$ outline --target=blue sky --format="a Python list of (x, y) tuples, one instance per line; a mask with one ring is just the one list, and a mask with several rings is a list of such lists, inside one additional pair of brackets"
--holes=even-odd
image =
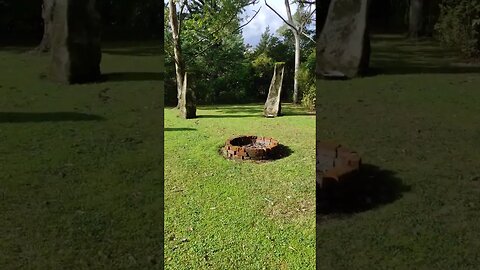
[[(259, 14), (246, 26), (243, 29), (243, 35), (245, 42), (254, 46), (257, 45), (260, 39), (261, 35), (265, 30), (268, 25), (271, 33), (275, 33), (277, 29), (283, 25), (284, 23), (271, 9), (266, 6), (264, 0), (260, 0), (258, 4), (251, 6), (247, 7), (246, 11), (241, 17), (249, 16), (253, 16), (256, 10), (261, 7)], [(274, 8), (277, 12), (281, 14), (283, 18), (287, 19), (287, 15), (284, 0), (267, 0), (267, 3)], [(293, 4), (291, 8), (293, 14), (296, 8)]]
[[(265, 4), (265, 0), (258, 0), (257, 4), (247, 7), (245, 12), (242, 14), (242, 18), (249, 16), (250, 19), (255, 13), (255, 11), (261, 8), (259, 13), (248, 25), (243, 28), (243, 32), (244, 42), (251, 45), (256, 46), (260, 39), (261, 35), (265, 30), (268, 25), (271, 33), (276, 33), (276, 30), (283, 25), (283, 21), (269, 8)], [(283, 18), (287, 18), (285, 5), (283, 0), (267, 0), (268, 4), (274, 8)], [(296, 5), (291, 5), (292, 14), (296, 9)], [(168, 3), (168, 0), (164, 0), (165, 3)]]

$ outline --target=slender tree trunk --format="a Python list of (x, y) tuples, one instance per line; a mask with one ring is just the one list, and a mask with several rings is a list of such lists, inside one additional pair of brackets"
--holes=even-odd
[(409, 31), (408, 36), (411, 38), (417, 38), (421, 36), (423, 31), (423, 7), (424, 3), (422, 2), (425, 0), (410, 0), (409, 15)]
[[(294, 79), (294, 83), (293, 104), (299, 104), (298, 96), (299, 98), (298, 80), (298, 76), (300, 65), (301, 53), (300, 38), (304, 31), (302, 22), (295, 22), (292, 15), (289, 0), (285, 0), (284, 2), (286, 9), (287, 15), (287, 19), (285, 19), (273, 8), (267, 3), (267, 0), (265, 0), (265, 4), (279, 17), (286, 23), (292, 32), (294, 36), (295, 42), (295, 58)], [(300, 11), (300, 6), (299, 9)]]
[(179, 25), (177, 17), (176, 5), (173, 0), (169, 0), (169, 10), (170, 24), (172, 31), (173, 42), (175, 63), (176, 74), (177, 90), (177, 100), (178, 98), (177, 108), (179, 108), (181, 99), (181, 93), (183, 86), (183, 81), (185, 73), (185, 68), (181, 50), (180, 42), (179, 29)]
[(43, 0), (42, 9), (42, 15), (44, 26), (44, 30), (42, 39), (39, 45), (34, 50), (34, 51), (39, 52), (47, 52), (50, 50), (51, 46), (51, 42), (53, 18), (53, 9), (55, 4), (55, 0)]
[(299, 103), (298, 96), (299, 98), (298, 87), (298, 76), (300, 65), (301, 50), (300, 43), (300, 34), (294, 31), (295, 45), (295, 58), (294, 77), (294, 86), (293, 101), (294, 105)]
[(289, 26), (294, 36), (295, 42), (295, 57), (294, 78), (294, 85), (293, 102), (294, 104), (298, 104), (298, 75), (300, 64), (301, 51), (300, 44), (300, 37), (302, 29), (301, 30), (299, 26), (295, 25), (292, 15), (290, 7), (290, 4), (288, 0), (285, 0), (285, 4)]

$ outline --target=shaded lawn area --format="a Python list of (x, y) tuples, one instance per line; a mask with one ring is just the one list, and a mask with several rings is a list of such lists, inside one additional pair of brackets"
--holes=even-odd
[(159, 53), (147, 57), (124, 54), (120, 55), (103, 53), (102, 70), (107, 75), (113, 73), (117, 79), (94, 84), (65, 86), (49, 82), (40, 76), (48, 64), (49, 56), (22, 54), (27, 48), (0, 50), (0, 186), (0, 269), (159, 269), (162, 258), (162, 192), (163, 170), (161, 151), (163, 146), (162, 116), (163, 89), (158, 77), (128, 78), (132, 74), (161, 74), (163, 60)]
[[(315, 262), (315, 191), (314, 187), (315, 171), (315, 115), (307, 113), (303, 109), (289, 105), (282, 106), (285, 116), (269, 119), (262, 117), (263, 104), (228, 106), (201, 106), (197, 112), (200, 118), (185, 120), (177, 117), (178, 110), (165, 108), (165, 260), (167, 269), (313, 269)], [(290, 149), (291, 154), (285, 158), (266, 163), (238, 162), (224, 159), (218, 152), (228, 138), (245, 134), (273, 137)]]
[[(319, 215), (317, 231), (317, 260), (319, 269), (475, 269), (479, 265), (480, 235), (480, 145), (480, 79), (478, 67), (466, 67), (448, 51), (441, 49), (428, 40), (417, 43), (409, 43), (396, 36), (378, 36), (373, 38), (372, 67), (387, 74), (346, 81), (318, 81), (319, 101), (317, 132), (319, 139), (336, 141), (346, 145), (360, 153), (365, 163), (387, 173), (371, 187), (378, 192), (366, 191), (364, 199), (369, 202), (366, 208), (353, 213), (339, 212)], [(380, 198), (391, 193), (399, 196), (389, 198)]]

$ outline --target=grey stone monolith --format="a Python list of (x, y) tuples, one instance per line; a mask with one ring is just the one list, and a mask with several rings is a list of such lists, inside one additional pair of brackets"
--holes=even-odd
[(195, 94), (192, 88), (190, 87), (188, 78), (187, 73), (185, 73), (184, 78), (184, 80), (181, 92), (180, 103), (180, 116), (186, 119), (196, 118), (196, 99)]
[(267, 98), (264, 109), (264, 117), (275, 117), (281, 115), (281, 93), (283, 80), (285, 63), (281, 62), (275, 64), (274, 69), (274, 73), (272, 79), (269, 89), (268, 97)]
[(327, 17), (317, 42), (317, 76), (325, 78), (350, 78), (363, 75), (367, 72), (369, 64), (370, 52), (370, 42), (367, 22), (368, 16), (369, 0), (331, 0), (328, 11)]
[(95, 0), (56, 0), (53, 10), (52, 41), (51, 45), (52, 55), (49, 77), (53, 80), (64, 83), (85, 83), (99, 80), (101, 76), (100, 69), (101, 55), (100, 22), (100, 17), (95, 8)]

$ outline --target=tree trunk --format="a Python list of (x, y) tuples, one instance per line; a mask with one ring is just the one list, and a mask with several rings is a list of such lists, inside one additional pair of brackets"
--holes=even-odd
[(179, 31), (179, 25), (177, 17), (176, 5), (173, 0), (169, 0), (169, 10), (170, 24), (172, 31), (173, 42), (174, 52), (175, 67), (176, 71), (177, 93), (177, 100), (178, 98), (177, 109), (180, 105), (181, 94), (183, 86), (183, 81), (185, 73), (185, 68), (181, 51)]
[(289, 0), (285, 0), (284, 3), (286, 8), (287, 16), (287, 21), (274, 9), (269, 5), (266, 0), (265, 0), (265, 4), (279, 17), (286, 23), (292, 32), (294, 36), (295, 42), (295, 58), (294, 79), (294, 83), (293, 104), (299, 104), (298, 96), (299, 98), (298, 81), (298, 76), (300, 64), (301, 50), (300, 41), (300, 37), (303, 33), (303, 22), (298, 22), (296, 23), (293, 19), (291, 11), (290, 4)]
[(55, 4), (55, 0), (43, 0), (42, 9), (42, 15), (44, 26), (44, 30), (42, 39), (40, 43), (37, 48), (34, 49), (34, 51), (39, 52), (46, 52), (50, 51), (51, 46), (51, 42), (53, 17), (53, 9)]
[(293, 101), (294, 105), (299, 103), (298, 96), (299, 96), (298, 89), (298, 76), (300, 65), (301, 50), (300, 43), (300, 34), (294, 31), (295, 45), (295, 58), (294, 77), (294, 86)]
[(410, 0), (409, 15), (409, 31), (408, 36), (411, 38), (416, 38), (420, 37), (423, 33), (423, 0)]
[(298, 104), (298, 75), (300, 64), (301, 51), (300, 42), (300, 37), (302, 29), (297, 25), (296, 26), (292, 16), (289, 0), (285, 0), (285, 6), (286, 8), (289, 27), (291, 30), (294, 36), (295, 42), (295, 56), (294, 79), (294, 85), (293, 102), (294, 104)]

